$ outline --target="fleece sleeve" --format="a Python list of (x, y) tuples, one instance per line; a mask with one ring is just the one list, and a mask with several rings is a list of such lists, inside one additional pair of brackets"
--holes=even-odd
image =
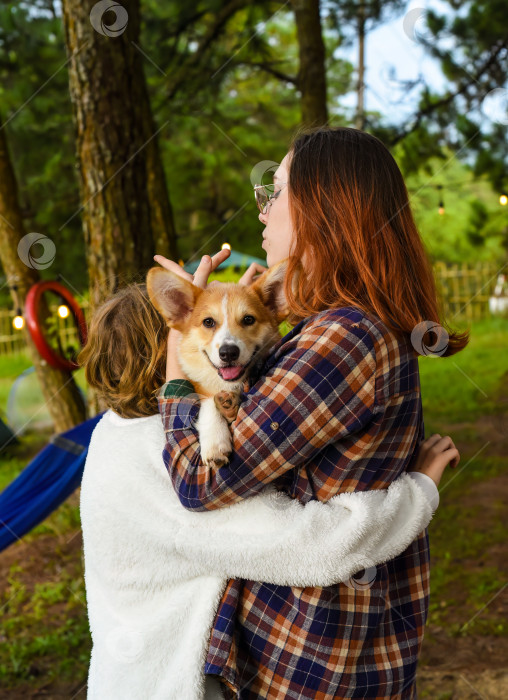
[(403, 474), (385, 490), (339, 494), (325, 503), (312, 501), (304, 505), (282, 493), (273, 492), (270, 487), (260, 495), (219, 511), (200, 513), (182, 512), (186, 525), (180, 529), (176, 541), (176, 547), (181, 555), (202, 565), (205, 571), (230, 578), (243, 578), (281, 585), (300, 586), (329, 586), (348, 579), (362, 569), (370, 569), (401, 554), (429, 523), (432, 516), (432, 508), (425, 492), (408, 474)]

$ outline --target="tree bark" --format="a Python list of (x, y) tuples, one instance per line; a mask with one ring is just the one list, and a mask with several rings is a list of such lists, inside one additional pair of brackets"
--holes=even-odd
[[(178, 253), (172, 213), (158, 146), (158, 129), (154, 126), (142, 64), (143, 57), (139, 49), (139, 0), (123, 0), (124, 17), (112, 10), (94, 19), (97, 28), (92, 27), (91, 12), (97, 8), (97, 0), (63, 0), (63, 19), (69, 58), (69, 78), (77, 135), (77, 156), (79, 167), (83, 224), (87, 253), (92, 308), (102, 301), (105, 296), (127, 283), (144, 276), (156, 252), (178, 260)], [(115, 26), (115, 35), (108, 35)]]
[(309, 127), (325, 125), (328, 121), (327, 102), (327, 90), (325, 60), (325, 52), (320, 15), (320, 5), (319, 0), (292, 0), (292, 6), (295, 16), (299, 49), (299, 62), (298, 87), (301, 92), (302, 125)]
[[(19, 204), (16, 180), (7, 145), (4, 127), (0, 126), (0, 258), (10, 289), (15, 308), (23, 309), (26, 295), (31, 286), (39, 280), (38, 272), (24, 263), (18, 255), (18, 243), (26, 234), (24, 227)], [(62, 432), (85, 420), (86, 415), (84, 401), (71, 373), (59, 371), (48, 365), (40, 356), (32, 341), (25, 324), (24, 331), (28, 349), (53, 422), (56, 432)]]

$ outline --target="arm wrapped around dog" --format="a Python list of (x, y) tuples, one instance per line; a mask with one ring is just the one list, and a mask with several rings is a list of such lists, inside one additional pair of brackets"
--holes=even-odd
[(200, 405), (199, 400), (193, 396), (173, 397), (166, 384), (159, 397), (159, 406), (167, 438), (164, 459), (174, 486), (183, 505), (188, 508), (198, 510), (218, 508), (239, 501), (263, 490), (265, 486), (291, 470), (300, 468), (318, 457), (322, 450), (333, 443), (339, 446), (353, 434), (374, 424), (386, 407), (377, 403), (375, 390), (377, 363), (375, 343), (371, 334), (352, 319), (341, 313), (340, 321), (335, 312), (318, 314), (314, 321), (302, 328), (302, 323), (294, 328), (268, 364), (268, 372), (247, 393), (243, 393), (236, 420), (232, 424), (232, 450), (227, 464), (216, 469), (204, 464), (201, 458), (198, 432), (196, 428)]

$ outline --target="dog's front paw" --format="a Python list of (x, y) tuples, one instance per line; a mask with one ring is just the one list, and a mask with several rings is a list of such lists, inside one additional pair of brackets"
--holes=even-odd
[[(224, 391), (203, 401), (201, 406), (197, 425), (201, 450), (201, 458), (203, 463), (212, 468), (223, 467), (227, 462), (232, 450), (232, 436), (228, 420), (234, 420), (232, 414), (236, 407), (236, 398), (233, 392)], [(224, 404), (225, 415), (221, 410)]]
[(227, 442), (223, 442), (201, 448), (201, 456), (203, 463), (212, 468), (218, 468), (224, 466), (229, 460), (229, 455), (231, 452), (231, 444)]
[(240, 402), (241, 392), (227, 391), (222, 391), (214, 395), (214, 401), (218, 411), (226, 420), (228, 423), (232, 423), (236, 419)]

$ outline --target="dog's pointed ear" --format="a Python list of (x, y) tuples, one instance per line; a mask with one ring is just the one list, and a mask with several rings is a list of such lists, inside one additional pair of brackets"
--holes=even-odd
[(181, 331), (186, 321), (194, 309), (197, 299), (202, 290), (173, 272), (160, 267), (153, 267), (148, 272), (146, 282), (148, 294), (151, 302), (159, 312), (168, 322), (169, 326)]
[(270, 268), (265, 272), (253, 283), (251, 288), (258, 293), (264, 305), (273, 313), (276, 318), (279, 324), (288, 316), (289, 312), (286, 298), (284, 292), (284, 280), (287, 268), (287, 259)]

